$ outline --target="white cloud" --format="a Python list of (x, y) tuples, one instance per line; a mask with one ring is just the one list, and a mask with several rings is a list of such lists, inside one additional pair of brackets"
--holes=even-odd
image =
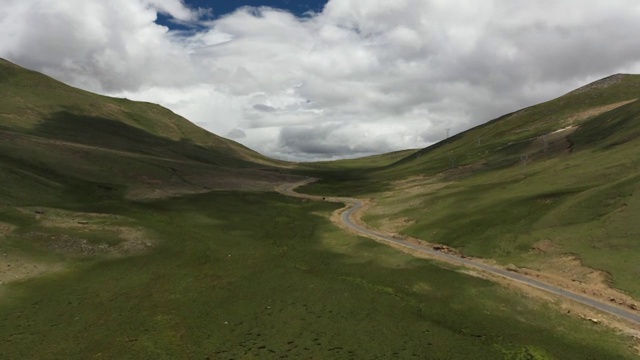
[[(290, 159), (310, 159), (333, 158), (425, 146), (445, 137), (447, 127), (452, 134), (507, 112), (557, 96), (587, 82), (615, 73), (640, 71), (640, 47), (634, 35), (640, 28), (640, 6), (633, 0), (601, 0), (586, 2), (567, 0), (530, 2), (458, 0), (330, 0), (323, 12), (302, 20), (282, 10), (245, 8), (214, 21), (200, 21), (203, 9), (189, 9), (181, 0), (4, 0), (0, 12), (0, 26), (4, 34), (0, 47), (0, 56), (90, 90), (160, 103), (217, 134), (232, 134), (246, 145), (269, 155)], [(154, 23), (159, 11), (185, 23), (198, 23), (203, 30), (196, 32), (174, 32)]]
[(145, 0), (141, 2), (146, 6), (168, 15), (178, 21), (187, 23), (197, 21), (202, 15), (210, 13), (207, 9), (192, 9), (186, 6), (182, 0)]

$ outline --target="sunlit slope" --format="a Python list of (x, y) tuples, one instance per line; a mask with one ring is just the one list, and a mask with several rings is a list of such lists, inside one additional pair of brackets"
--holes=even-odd
[(0, 198), (10, 202), (38, 202), (73, 197), (85, 197), (85, 191), (92, 197), (148, 196), (159, 197), (180, 193), (204, 192), (213, 189), (238, 189), (269, 188), (266, 184), (277, 180), (278, 174), (268, 170), (283, 163), (267, 158), (233, 141), (211, 134), (159, 105), (101, 96), (71, 87), (36, 72), (24, 69), (4, 60), (0, 60), (0, 160), (2, 188)]
[(634, 103), (640, 98), (640, 75), (631, 75), (619, 74), (598, 81), (553, 100), (509, 114), (435, 144), (401, 160), (390, 167), (388, 172), (405, 175), (420, 174), (432, 174), (461, 166), (482, 163), (485, 168), (498, 168), (515, 164), (526, 159), (535, 160), (567, 152), (572, 149), (571, 144), (564, 141), (573, 130), (578, 129), (571, 137), (577, 139), (588, 137), (593, 145), (605, 138), (584, 130), (596, 127), (607, 128), (610, 135), (629, 130), (628, 126), (624, 129), (611, 125), (608, 116), (627, 115), (633, 116), (637, 107)]
[(411, 149), (407, 150), (403, 150), (375, 155), (359, 158), (317, 162), (300, 164), (300, 167), (313, 168), (325, 170), (329, 169), (340, 170), (368, 169), (382, 167), (394, 163), (411, 155), (418, 151), (420, 149)]
[[(640, 251), (640, 227), (635, 219), (640, 218), (640, 140), (640, 76), (621, 75), (606, 79), (568, 94), (558, 99), (521, 111), (468, 132), (436, 148), (423, 150), (421, 157), (405, 160), (386, 170), (387, 174), (397, 171), (414, 175), (424, 175), (423, 180), (442, 184), (442, 189), (427, 193), (425, 183), (412, 188), (421, 194), (418, 201), (398, 212), (395, 216), (416, 219), (402, 231), (407, 233), (457, 247), (466, 253), (553, 271), (570, 273), (582, 263), (605, 272), (600, 281), (609, 282), (639, 297), (640, 291), (637, 280), (640, 275), (636, 256)], [(588, 282), (592, 280), (575, 275), (573, 280)], [(558, 259), (566, 259), (566, 263), (558, 265)]]
[[(604, 281), (640, 297), (638, 254), (640, 250), (640, 172), (640, 81), (639, 75), (616, 75), (586, 86), (556, 99), (509, 114), (417, 152), (389, 166), (351, 173), (351, 178), (328, 177), (325, 182), (309, 187), (306, 191), (372, 197), (377, 204), (364, 218), (374, 226), (454, 247), (467, 254), (550, 271), (579, 282)], [(605, 272), (596, 274), (582, 265)]]
[[(341, 170), (324, 177), (324, 181), (309, 187), (309, 191), (319, 193), (325, 191), (336, 191), (342, 195), (356, 195), (389, 188), (390, 181), (403, 179), (408, 177), (442, 175), (460, 177), (483, 171), (501, 169), (572, 153), (585, 147), (605, 146), (604, 136), (630, 141), (635, 135), (636, 122), (627, 121), (624, 126), (610, 126), (609, 115), (633, 116), (640, 94), (640, 75), (618, 74), (595, 82), (553, 100), (508, 114), (417, 151), (412, 151), (393, 163), (379, 161), (371, 162), (364, 158), (332, 163), (317, 163), (325, 170)], [(393, 159), (395, 153), (378, 155), (375, 159)], [(607, 128), (607, 132), (599, 133), (601, 128)], [(575, 149), (571, 141), (579, 143)], [(350, 179), (355, 181), (348, 183), (343, 182)]]

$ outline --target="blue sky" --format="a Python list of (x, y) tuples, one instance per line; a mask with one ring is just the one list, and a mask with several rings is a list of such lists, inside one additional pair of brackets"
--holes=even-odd
[[(303, 17), (310, 12), (320, 13), (328, 0), (185, 0), (184, 2), (188, 7), (197, 8), (211, 9), (209, 19), (216, 19), (227, 14), (231, 13), (237, 9), (245, 6), (258, 7), (264, 6), (287, 11), (299, 17)], [(167, 26), (171, 29), (182, 30), (184, 27), (172, 21), (169, 16), (160, 13), (156, 22), (161, 25)]]

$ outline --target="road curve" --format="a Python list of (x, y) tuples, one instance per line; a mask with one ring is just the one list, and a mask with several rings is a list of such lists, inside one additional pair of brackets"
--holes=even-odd
[(521, 274), (509, 271), (505, 269), (484, 264), (469, 258), (465, 258), (457, 255), (442, 252), (429, 247), (409, 242), (363, 226), (353, 221), (354, 214), (364, 206), (363, 202), (359, 199), (343, 197), (324, 197), (297, 193), (294, 189), (300, 186), (315, 181), (315, 178), (297, 183), (288, 183), (275, 188), (284, 195), (315, 200), (346, 203), (347, 207), (342, 213), (340, 219), (345, 226), (362, 235), (376, 240), (380, 242), (402, 247), (433, 258), (439, 259), (466, 267), (476, 269), (505, 278), (509, 280), (530, 286), (564, 298), (569, 299), (636, 324), (640, 326), (640, 315), (595, 299), (569, 291), (560, 287), (548, 284)]

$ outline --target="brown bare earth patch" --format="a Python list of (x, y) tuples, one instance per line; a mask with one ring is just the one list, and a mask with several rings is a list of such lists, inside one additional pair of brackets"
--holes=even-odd
[(158, 187), (152, 188), (148, 188), (142, 187), (138, 188), (134, 188), (128, 191), (125, 197), (126, 199), (135, 200), (155, 200), (172, 198), (187, 195), (202, 194), (211, 191), (209, 189), (193, 187), (172, 187), (168, 186), (163, 188)]
[(124, 198), (135, 200), (151, 200), (164, 199), (188, 195), (202, 194), (213, 191), (228, 191), (232, 190), (264, 192), (272, 191), (276, 185), (288, 182), (292, 182), (301, 181), (302, 177), (274, 172), (255, 170), (230, 170), (226, 171), (220, 171), (202, 176), (197, 176), (189, 175), (178, 180), (167, 182), (162, 182), (155, 179), (148, 179), (143, 183), (131, 186)]
[(538, 253), (544, 254), (557, 249), (556, 245), (550, 240), (549, 239), (545, 239), (537, 242), (532, 245), (531, 250), (532, 251)]
[(0, 256), (0, 296), (1, 294), (1, 286), (11, 282), (24, 280), (42, 275), (48, 273), (60, 271), (64, 269), (64, 265), (57, 263), (47, 263), (40, 261), (34, 260), (24, 256), (17, 255), (6, 253), (2, 253)]
[(387, 218), (382, 220), (378, 222), (379, 229), (386, 232), (390, 232), (397, 233), (416, 222), (414, 221), (416, 220), (405, 217), (401, 217), (397, 218)]
[[(615, 109), (633, 102), (637, 101), (638, 98), (601, 106), (599, 106), (590, 108), (581, 112), (574, 112), (570, 115), (560, 119), (558, 123), (560, 130), (574, 126), (578, 126), (585, 121), (589, 119)], [(529, 126), (520, 127), (509, 132), (509, 134), (514, 134), (532, 131), (538, 127), (534, 124)], [(516, 118), (529, 112), (532, 109), (524, 109), (510, 115), (509, 118)]]
[(563, 126), (572, 126), (581, 123), (588, 119), (599, 115), (636, 101), (639, 99), (632, 99), (630, 100), (624, 101), (607, 105), (596, 107), (591, 108), (582, 112), (578, 112), (571, 115), (566, 118), (562, 121)]
[[(13, 253), (8, 250), (4, 250), (0, 255), (0, 296), (2, 296), (3, 289), (2, 286), (11, 282), (24, 280), (52, 272), (60, 271), (64, 269), (63, 264), (52, 263), (48, 263), (41, 261), (35, 260), (23, 255)], [(0, 222), (0, 240), (14, 231), (16, 227), (10, 224)]]
[(616, 74), (609, 76), (581, 87), (568, 93), (567, 95), (574, 94), (572, 95), (583, 93), (587, 91), (606, 88), (616, 84), (620, 82), (625, 78), (625, 74)]
[(640, 314), (640, 302), (622, 292), (611, 287), (611, 276), (606, 272), (593, 269), (584, 265), (580, 259), (576, 256), (571, 254), (563, 254), (558, 256), (546, 257), (540, 263), (539, 269), (523, 268), (517, 268), (513, 267), (509, 270), (524, 274), (530, 277), (542, 280), (547, 283), (555, 285), (579, 294), (583, 294), (618, 306)]
[(536, 156), (543, 155), (546, 153), (552, 153), (571, 152), (571, 144), (567, 138), (578, 129), (578, 126), (569, 126), (564, 128), (563, 128), (544, 135), (537, 138), (533, 141), (526, 151), (527, 154), (530, 154), (530, 159), (534, 159)]
[[(412, 224), (415, 220), (409, 218), (395, 215), (408, 208), (421, 206), (423, 196), (433, 193), (453, 183), (451, 181), (442, 181), (442, 176), (416, 176), (404, 180), (393, 182), (391, 190), (378, 197), (376, 201), (369, 200), (370, 205), (365, 212), (373, 218), (378, 218), (381, 220), (376, 221), (375, 226), (384, 232), (397, 233), (401, 231)], [(379, 202), (385, 206), (377, 206)]]
[(390, 193), (394, 195), (399, 195), (405, 198), (411, 198), (418, 194), (421, 195), (433, 193), (451, 184), (453, 182), (442, 181), (442, 176), (417, 176), (405, 180), (397, 181), (392, 184), (393, 189)]
[[(38, 230), (25, 233), (15, 233), (16, 227), (10, 224), (0, 222), (0, 241), (10, 234), (18, 241), (22, 240), (35, 241), (57, 252), (74, 256), (96, 256), (119, 257), (140, 254), (153, 246), (154, 240), (142, 229), (131, 225), (132, 220), (126, 217), (108, 214), (90, 213), (81, 213), (42, 207), (17, 208), (17, 210), (32, 217), (38, 224)], [(47, 260), (31, 257), (18, 250), (9, 248), (0, 253), (0, 297), (4, 291), (3, 285), (36, 277), (55, 272), (63, 271), (66, 267), (64, 260)], [(114, 240), (110, 243), (90, 241), (91, 237), (97, 234)]]
[(436, 177), (440, 179), (441, 183), (447, 184), (457, 180), (461, 179), (470, 175), (486, 167), (486, 162), (479, 162), (477, 163), (454, 166), (448, 169), (441, 173)]
[(10, 224), (2, 222), (0, 222), (0, 238), (1, 238), (12, 232), (16, 227)]
[[(133, 220), (117, 215), (93, 213), (81, 213), (49, 208), (21, 208), (20, 211), (27, 214), (31, 214), (39, 223), (43, 227), (43, 231), (36, 231), (28, 233), (22, 235), (45, 243), (47, 247), (58, 252), (81, 255), (96, 255), (125, 256), (140, 253), (152, 247), (155, 241), (141, 228), (129, 225)], [(116, 243), (98, 242), (87, 240), (96, 234), (105, 235), (113, 239)], [(67, 234), (64, 230), (73, 230), (72, 235)]]

